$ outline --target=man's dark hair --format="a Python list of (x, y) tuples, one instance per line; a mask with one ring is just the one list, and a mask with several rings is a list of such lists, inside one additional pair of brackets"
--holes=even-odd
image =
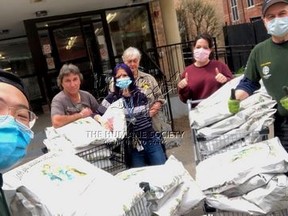
[(0, 69), (0, 82), (6, 83), (11, 85), (17, 88), (26, 96), (26, 97), (28, 101), (28, 96), (27, 91), (20, 77), (13, 73), (4, 71), (3, 69)]

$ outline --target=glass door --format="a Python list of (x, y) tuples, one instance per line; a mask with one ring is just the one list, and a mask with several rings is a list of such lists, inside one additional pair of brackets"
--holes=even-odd
[(120, 61), (124, 50), (130, 46), (133, 46), (143, 51), (145, 51), (152, 48), (154, 43), (153, 40), (153, 36), (151, 33), (151, 27), (149, 23), (149, 19), (148, 12), (145, 6), (137, 6), (135, 7), (130, 7), (121, 9), (109, 10), (106, 11), (106, 19), (108, 24), (114, 57), (116, 63)]
[(60, 90), (57, 86), (56, 79), (63, 64), (70, 63), (77, 65), (82, 73), (84, 78), (81, 89), (88, 91), (98, 98), (106, 96), (107, 92), (105, 76), (110, 70), (109, 56), (108, 53), (101, 20), (93, 19), (90, 16), (88, 19), (81, 18), (69, 20), (58, 20), (45, 25), (50, 26), (45, 30), (38, 31), (40, 38), (43, 53), (46, 59), (48, 71), (48, 79), (45, 84), (50, 87), (50, 93), (48, 94), (51, 98)]
[[(106, 41), (107, 35), (106, 37), (104, 31), (103, 27), (102, 22), (93, 22), (93, 34), (95, 41), (95, 43), (97, 47), (95, 51), (97, 51), (97, 57), (95, 60), (96, 64), (97, 76), (95, 80), (95, 88), (97, 89), (98, 95), (100, 98), (104, 97), (108, 94), (108, 90), (109, 82), (111, 77), (112, 71), (111, 59), (109, 57), (109, 51), (108, 46)], [(93, 50), (93, 47), (90, 47), (90, 50)]]
[(90, 58), (88, 48), (86, 43), (86, 39), (84, 27), (80, 19), (62, 23), (55, 27), (51, 27), (49, 30), (50, 40), (52, 47), (52, 56), (54, 60), (55, 67), (59, 73), (60, 70), (63, 64), (67, 63), (71, 63), (79, 67), (80, 70), (83, 75), (83, 82), (81, 88), (90, 92), (94, 94), (94, 75), (92, 59)]

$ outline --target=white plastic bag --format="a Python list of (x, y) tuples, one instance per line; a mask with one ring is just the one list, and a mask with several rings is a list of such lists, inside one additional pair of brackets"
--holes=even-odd
[(146, 192), (146, 197), (151, 206), (154, 214), (159, 215), (172, 216), (185, 214), (198, 205), (205, 197), (204, 193), (200, 189), (199, 187), (180, 161), (178, 161), (172, 154), (168, 159), (164, 165), (150, 166), (143, 167), (139, 168), (133, 168), (119, 173), (115, 176), (126, 181), (132, 184), (138, 185), (142, 182), (148, 183), (150, 187), (150, 191)]
[(125, 115), (124, 111), (123, 100), (121, 97), (120, 99), (119, 99), (111, 104), (107, 109), (103, 116), (102, 115), (103, 118), (108, 120), (108, 119), (112, 120), (113, 124), (113, 126), (112, 137), (118, 139), (122, 139), (126, 136), (127, 132), (127, 127)]
[(210, 189), (216, 187), (220, 187), (228, 183), (233, 184), (242, 184), (253, 176), (262, 173), (284, 173), (288, 171), (288, 154), (282, 146), (278, 137), (276, 137), (271, 139), (230, 151), (213, 156), (199, 163), (196, 167), (196, 180), (202, 190)]
[(122, 99), (119, 99), (111, 104), (106, 111), (102, 117), (113, 122), (113, 131), (109, 131), (103, 127), (95, 120), (91, 117), (88, 117), (77, 120), (62, 127), (58, 128), (49, 127), (45, 129), (47, 139), (44, 140), (44, 144), (45, 144), (49, 151), (70, 151), (75, 152), (74, 150), (77, 148), (82, 148), (92, 144), (96, 145), (101, 144), (115, 142), (119, 139), (123, 139), (127, 133), (126, 119), (125, 117)]

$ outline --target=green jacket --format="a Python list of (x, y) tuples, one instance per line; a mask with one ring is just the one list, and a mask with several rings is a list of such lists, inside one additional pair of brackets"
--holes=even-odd
[(270, 38), (256, 45), (254, 49), (252, 50), (247, 63), (247, 67), (245, 71), (245, 76), (250, 80), (254, 82), (258, 82), (261, 78), (268, 93), (272, 98), (276, 100), (278, 104), (277, 110), (281, 116), (288, 116), (288, 112), (285, 108), (281, 106), (279, 102), (282, 97), (286, 96), (283, 90), (283, 86), (288, 86), (288, 72), (287, 68), (288, 58), (288, 41), (281, 44), (275, 44)]

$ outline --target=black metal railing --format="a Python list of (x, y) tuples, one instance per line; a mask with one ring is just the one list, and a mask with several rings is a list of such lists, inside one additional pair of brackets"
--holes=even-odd
[(156, 63), (155, 58), (153, 58), (145, 52), (141, 51), (142, 52), (142, 56), (140, 64), (141, 65), (140, 70), (144, 72), (148, 73), (155, 77), (156, 80), (166, 101), (165, 105), (163, 106), (162, 111), (164, 113), (165, 121), (169, 124), (171, 125), (172, 130), (174, 130), (173, 114), (172, 113), (171, 102), (169, 92), (170, 90), (167, 81), (166, 76), (162, 71), (158, 64)]
[[(154, 76), (158, 83), (161, 90), (165, 97), (166, 101), (163, 111), (167, 121), (171, 125), (172, 131), (174, 128), (173, 115), (171, 105), (170, 94), (177, 94), (177, 85), (180, 80), (180, 76), (186, 66), (192, 64), (193, 60), (193, 54), (192, 49), (194, 40), (188, 42), (180, 43), (162, 46), (154, 48), (149, 49), (145, 51), (141, 49), (142, 56), (140, 64), (141, 66), (141, 70)], [(214, 58), (222, 61), (226, 63), (234, 74), (239, 69), (245, 66), (250, 53), (254, 45), (246, 45), (224, 46), (217, 46), (216, 40), (214, 38)]]
[[(177, 93), (177, 83), (179, 82), (180, 74), (183, 72), (184, 68), (193, 62), (193, 51), (192, 53), (193, 40), (188, 42), (180, 43), (162, 46), (154, 48), (147, 50), (145, 54), (155, 61), (158, 67), (160, 72), (164, 73), (166, 80), (169, 93), (170, 92)], [(214, 38), (214, 58), (222, 61), (226, 63), (229, 67), (233, 74), (237, 72), (237, 71), (245, 66), (251, 51), (255, 45), (252, 44), (244, 45), (218, 46)]]

